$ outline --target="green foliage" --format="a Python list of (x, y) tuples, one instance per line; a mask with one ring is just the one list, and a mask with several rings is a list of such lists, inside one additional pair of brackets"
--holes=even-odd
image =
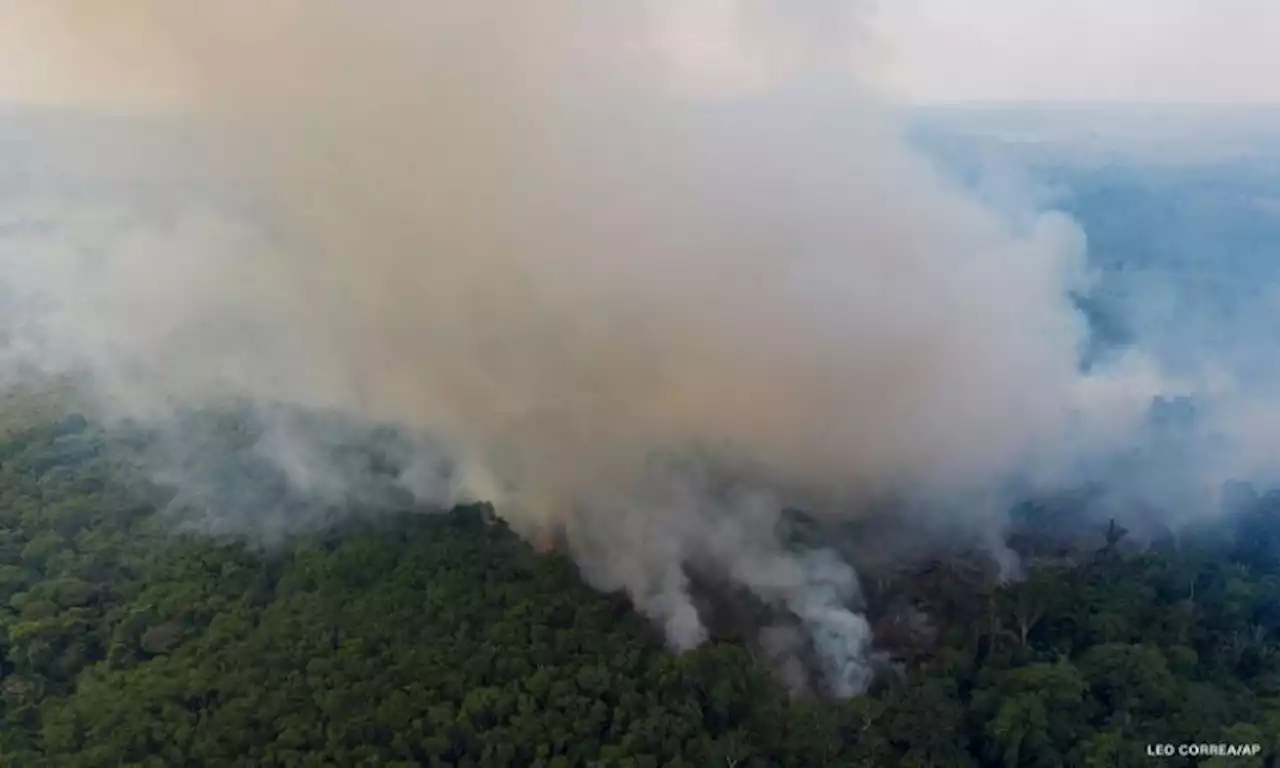
[[(940, 629), (937, 642), (869, 695), (842, 702), (789, 699), (741, 646), (720, 643), (674, 657), (621, 599), (588, 590), (562, 555), (538, 555), (481, 507), (380, 519), (262, 551), (234, 542), (178, 535), (144, 504), (106, 436), (78, 418), (65, 418), (5, 433), (0, 448), (0, 765), (29, 766), (801, 766), (990, 766), (999, 768), (1150, 765), (1146, 743), (1256, 741), (1270, 751), (1247, 765), (1274, 765), (1280, 738), (1280, 576), (1254, 548), (1248, 556), (1126, 550), (1122, 530), (1099, 532), (1101, 548), (1067, 565), (1033, 566), (1022, 582), (992, 586), (955, 563), (920, 574), (910, 588)], [(1172, 757), (1162, 765), (1192, 765)]]

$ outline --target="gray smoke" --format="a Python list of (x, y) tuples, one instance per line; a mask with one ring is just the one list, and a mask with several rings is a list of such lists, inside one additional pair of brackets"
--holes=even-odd
[[(868, 53), (860, 2), (684, 2), (679, 13), (659, 2), (441, 0), (221, 2), (64, 0), (44, 6), (70, 59), (136, 83), (156, 71), (182, 100), (175, 108), (206, 137), (189, 160), (218, 191), (184, 204), (160, 194), (142, 215), (105, 193), (68, 201), (60, 189), (16, 217), (56, 219), (57, 236), (35, 233), (4, 241), (0, 280), (14, 302), (15, 333), (44, 368), (84, 373), (110, 413), (164, 423), (175, 410), (241, 399), (392, 424), (432, 446), (391, 484), (435, 505), (470, 497), (491, 500), (516, 530), (532, 538), (561, 535), (595, 586), (625, 589), (679, 649), (702, 643), (708, 632), (691, 597), (687, 567), (715, 574), (796, 618), (835, 692), (854, 695), (868, 684), (868, 635), (853, 569), (828, 550), (791, 550), (775, 534), (782, 505), (798, 500), (827, 521), (860, 516), (869, 498), (900, 497), (951, 527), (987, 530), (1000, 521), (989, 509), (938, 512), (937, 499), (989, 499), (1015, 474), (1050, 481), (1073, 473), (1077, 455), (1117, 446), (1163, 382), (1133, 358), (1084, 377), (1077, 366), (1085, 329), (1067, 294), (1081, 284), (1082, 237), (1068, 219), (1051, 215), (1009, 221), (948, 185), (904, 144), (894, 123), (857, 80)], [(252, 451), (339, 515), (361, 471), (331, 460), (334, 439), (288, 421), (269, 423)], [(251, 525), (277, 536), (318, 524), (259, 510), (240, 519), (206, 504), (215, 530)], [(166, 466), (175, 484), (197, 474), (195, 459)]]

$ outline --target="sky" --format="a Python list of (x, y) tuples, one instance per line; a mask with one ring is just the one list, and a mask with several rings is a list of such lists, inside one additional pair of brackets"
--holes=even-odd
[(883, 76), (890, 92), (911, 101), (1092, 101), (1280, 104), (1280, 45), (1274, 44), (1280, 29), (1280, 3), (1273, 0), (882, 0), (877, 24), (886, 58)]
[[(879, 0), (874, 11), (874, 57), (859, 57), (876, 86), (893, 100), (915, 103), (1017, 101), (1074, 101), (1280, 104), (1280, 45), (1273, 44), (1280, 27), (1280, 3), (1275, 0), (903, 0)], [(54, 53), (41, 32), (41, 0), (0, 0), (0, 102), (81, 102), (117, 99), (133, 102), (167, 98), (165, 83), (106, 80), (95, 67), (73, 67)], [(683, 36), (686, 44), (706, 47), (701, 58), (729, 72), (721, 40), (695, 33)], [(703, 0), (708, 7), (728, 7), (735, 0)]]

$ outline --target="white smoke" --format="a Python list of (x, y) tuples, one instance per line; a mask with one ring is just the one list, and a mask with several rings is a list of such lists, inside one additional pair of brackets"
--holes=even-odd
[[(815, 513), (834, 520), (856, 516), (871, 495), (979, 497), (1032, 465), (1047, 475), (1089, 444), (1123, 439), (1099, 430), (1146, 406), (1123, 383), (1104, 387), (1077, 371), (1084, 328), (1067, 295), (1079, 279), (1082, 239), (1069, 221), (1052, 215), (1011, 223), (949, 186), (902, 142), (891, 118), (861, 90), (856, 68), (867, 57), (859, 3), (764, 0), (682, 5), (678, 12), (655, 2), (444, 0), (222, 2), (123, 0), (109, 7), (70, 0), (45, 6), (62, 24), (62, 44), (99, 68), (123, 61), (135, 79), (153, 68), (179, 83), (221, 183), (270, 213), (270, 231), (244, 226), (216, 205), (174, 214), (162, 224), (94, 215), (93, 223), (59, 220), (60, 236), (24, 238), (4, 246), (2, 285), (24, 297), (19, 333), (46, 366), (87, 372), (114, 412), (158, 418), (175, 408), (237, 398), (346, 413), (432, 435), (457, 468), (447, 481), (428, 459), (400, 482), (434, 504), (471, 496), (493, 500), (515, 529), (535, 538), (559, 530), (595, 586), (625, 589), (681, 649), (709, 636), (689, 593), (688, 566), (728, 579), (799, 619), (834, 691), (853, 695), (867, 686), (869, 629), (858, 613), (855, 571), (828, 551), (791, 552), (775, 535), (782, 502), (819, 498)], [(331, 498), (343, 498), (345, 474), (320, 461), (304, 430), (277, 424), (259, 445), (298, 487)], [(716, 31), (721, 53), (706, 58), (672, 46), (693, 22)], [(705, 461), (654, 459), (692, 451), (730, 469), (727, 488), (701, 474)]]

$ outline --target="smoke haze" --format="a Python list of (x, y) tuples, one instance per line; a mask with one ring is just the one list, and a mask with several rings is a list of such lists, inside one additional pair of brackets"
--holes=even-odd
[[(140, 230), (101, 210), (63, 223), (73, 235), (35, 260), (19, 238), (6, 248), (1, 274), (15, 318), (14, 347), (47, 369), (86, 373), (111, 414), (164, 421), (173, 410), (240, 399), (341, 413), (431, 436), (430, 459), (401, 484), (425, 503), (490, 499), (515, 529), (532, 538), (560, 534), (596, 587), (625, 589), (681, 649), (707, 637), (684, 571), (690, 565), (717, 574), (790, 614), (807, 635), (833, 693), (857, 693), (867, 686), (867, 623), (851, 609), (859, 592), (853, 569), (827, 550), (792, 551), (774, 533), (783, 505), (801, 503), (825, 519), (856, 518), (874, 498), (984, 500), (948, 523), (978, 529), (997, 525), (1001, 490), (1016, 477), (1048, 482), (1076, 476), (1080, 455), (1099, 456), (1126, 444), (1152, 396), (1168, 387), (1157, 370), (1137, 356), (1083, 375), (1079, 362), (1087, 330), (1068, 293), (1086, 287), (1081, 233), (1064, 216), (1003, 217), (948, 184), (904, 144), (891, 118), (857, 82), (870, 53), (858, 2), (694, 2), (678, 15), (653, 2), (379, 2), (221, 2), (122, 0), (109, 7), (71, 0), (49, 4), (49, 25), (76, 62), (177, 81), (185, 112), (206, 136), (197, 165), (269, 223), (258, 227), (215, 203), (166, 214), (163, 225)], [(341, 469), (317, 464), (307, 428), (273, 421), (257, 448), (305, 490), (341, 496)], [(681, 48), (693, 29), (715, 29), (720, 53)]]

